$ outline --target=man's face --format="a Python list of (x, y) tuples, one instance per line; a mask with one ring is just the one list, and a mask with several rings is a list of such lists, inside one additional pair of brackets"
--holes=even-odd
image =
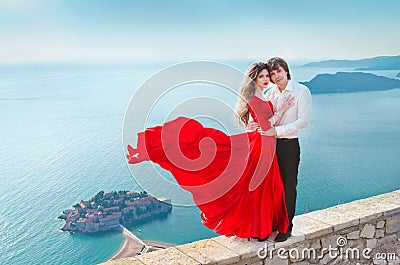
[(278, 87), (282, 89), (285, 88), (288, 82), (287, 73), (280, 65), (279, 68), (276, 70), (270, 70), (270, 77), (273, 83), (275, 83)]

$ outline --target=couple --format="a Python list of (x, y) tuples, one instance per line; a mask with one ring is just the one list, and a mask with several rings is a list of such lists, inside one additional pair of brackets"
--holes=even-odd
[[(272, 58), (266, 63), (255, 63), (250, 66), (240, 90), (240, 95), (236, 112), (240, 124), (247, 128), (249, 132), (229, 136), (219, 130), (204, 127), (194, 119), (180, 117), (157, 127), (149, 128), (139, 133), (136, 149), (128, 145), (128, 163), (133, 164), (148, 160), (158, 164), (172, 173), (180, 186), (191, 193), (194, 201), (201, 211), (202, 223), (219, 234), (244, 238), (256, 238), (261, 241), (265, 240), (275, 231), (279, 231), (274, 241), (283, 242), (291, 235), (293, 218), (295, 213), (297, 176), (300, 154), (298, 131), (306, 127), (308, 122), (311, 108), (311, 94), (307, 87), (291, 81), (287, 63), (282, 58)], [(271, 80), (276, 86), (267, 91), (263, 97), (263, 93)]]

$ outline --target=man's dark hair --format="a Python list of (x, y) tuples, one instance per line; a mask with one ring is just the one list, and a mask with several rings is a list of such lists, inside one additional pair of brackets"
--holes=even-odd
[(287, 73), (287, 77), (290, 81), (291, 77), (288, 65), (286, 62), (286, 61), (281, 58), (277, 57), (272, 57), (274, 58), (270, 58), (267, 62), (268, 67), (269, 66), (270, 71), (274, 70), (278, 70), (279, 66), (281, 66)]

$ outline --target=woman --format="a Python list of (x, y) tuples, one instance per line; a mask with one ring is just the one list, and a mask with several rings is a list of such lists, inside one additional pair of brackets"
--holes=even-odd
[[(202, 223), (219, 234), (244, 238), (257, 238), (264, 241), (274, 229), (285, 234), (288, 226), (288, 219), (285, 204), (284, 190), (275, 153), (275, 138), (267, 135), (268, 131), (279, 118), (279, 114), (274, 116), (272, 104), (263, 100), (262, 92), (269, 84), (269, 77), (268, 66), (263, 63), (255, 63), (250, 66), (246, 74), (246, 79), (241, 87), (237, 110), (238, 119), (242, 126), (247, 127), (250, 117), (261, 125), (259, 130), (230, 136), (216, 129), (203, 127), (200, 123), (192, 119), (181, 117), (156, 127), (150, 128), (138, 134), (138, 144), (136, 149), (128, 145), (128, 161), (132, 164), (139, 163), (146, 160), (150, 160), (171, 172), (181, 187), (191, 192), (195, 203), (201, 210)], [(284, 113), (294, 102), (289, 98), (278, 111)]]

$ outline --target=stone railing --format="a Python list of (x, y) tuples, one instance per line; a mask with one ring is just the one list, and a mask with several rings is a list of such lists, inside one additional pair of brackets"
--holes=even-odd
[(400, 190), (392, 192), (297, 216), (294, 219), (294, 229), (292, 235), (287, 241), (279, 243), (266, 243), (232, 237), (220, 236), (173, 247), (133, 257), (106, 262), (107, 265), (123, 264), (142, 265), (156, 264), (173, 265), (180, 264), (184, 265), (205, 264), (259, 265), (288, 264), (400, 264)]

